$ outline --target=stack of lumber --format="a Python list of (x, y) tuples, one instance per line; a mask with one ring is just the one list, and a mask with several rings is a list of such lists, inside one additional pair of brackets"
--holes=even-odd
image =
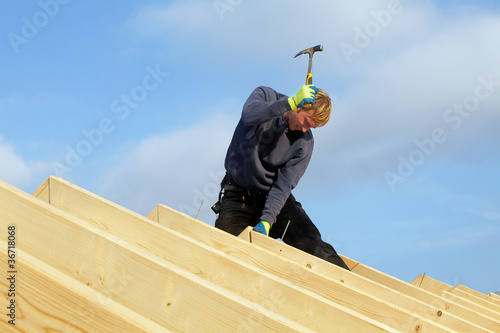
[[(137, 214), (59, 178), (50, 177), (31, 195), (0, 181), (0, 235), (1, 271), (8, 277), (13, 269), (15, 296), (8, 295), (13, 283), (5, 278), (0, 279), (5, 314), (0, 321), (0, 332), (500, 332), (500, 296), (493, 294), (485, 295), (461, 285), (452, 287), (425, 276), (418, 277), (411, 283), (404, 282), (344, 256), (350, 272), (248, 229), (237, 238), (163, 205), (156, 206), (147, 217)], [(7, 307), (14, 300), (13, 320)], [(8, 265), (13, 250), (15, 266)], [(9, 235), (7, 231), (15, 229), (15, 236)]]

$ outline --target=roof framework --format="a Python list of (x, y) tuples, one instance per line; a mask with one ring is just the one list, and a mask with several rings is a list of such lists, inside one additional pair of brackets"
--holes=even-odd
[(350, 272), (247, 228), (238, 238), (163, 205), (156, 206), (148, 216), (142, 216), (59, 178), (51, 176), (31, 195), (0, 181), (0, 222), (3, 232), (0, 237), (0, 264), (5, 275), (9, 270), (9, 226), (15, 226), (15, 297), (9, 296), (10, 281), (1, 278), (1, 291), (6, 304), (15, 300), (15, 326), (8, 323), (10, 316), (1, 315), (0, 328), (2, 332), (35, 332), (40, 331), (81, 332), (198, 332), (202, 331), (237, 332), (500, 332), (500, 296), (493, 294), (486, 295), (461, 285), (453, 287), (426, 276), (419, 276), (409, 284), (344, 256)]

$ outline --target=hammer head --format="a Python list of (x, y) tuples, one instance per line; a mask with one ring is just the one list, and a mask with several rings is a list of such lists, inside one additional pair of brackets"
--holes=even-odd
[(309, 54), (309, 58), (308, 73), (306, 79), (306, 85), (308, 85), (312, 84), (312, 61), (314, 52), (319, 51), (323, 51), (323, 47), (322, 45), (318, 45), (304, 50), (298, 53), (294, 58), (302, 54)]
[(298, 53), (294, 58), (300, 55), (305, 54), (309, 54), (310, 59), (313, 56), (314, 52), (319, 51), (323, 51), (323, 47), (322, 45), (318, 45), (304, 50)]

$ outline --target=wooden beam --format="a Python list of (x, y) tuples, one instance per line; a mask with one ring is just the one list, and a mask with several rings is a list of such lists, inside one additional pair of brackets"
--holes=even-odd
[(49, 192), (50, 185), (49, 187), (51, 177), (50, 177), (44, 181), (35, 191), (33, 194), (33, 196), (44, 201), (48, 203), (50, 203), (50, 190)]
[(500, 306), (500, 296), (496, 294), (492, 293), (490, 293), (487, 295), (475, 290), (459, 284), (454, 288), (460, 290), (461, 290), (487, 301), (492, 303), (498, 306)]
[(465, 292), (467, 292), (473, 295), (482, 299), (488, 300), (489, 299), (488, 295), (482, 293), (473, 289), (460, 284), (459, 284), (455, 286), (455, 289), (461, 290)]
[(425, 276), (421, 274), (411, 282), (411, 284), (417, 287), (428, 291), (433, 293), (437, 295), (441, 295), (444, 291), (449, 291), (453, 289), (453, 287), (442, 282), (432, 278), (426, 275)]
[(446, 299), (462, 305), (493, 319), (500, 323), (500, 313), (495, 311), (488, 307), (484, 307), (484, 306), (470, 300), (466, 298), (462, 297), (464, 295), (459, 295), (455, 293), (444, 291), (441, 296)]
[(499, 304), (500, 306), (500, 295), (499, 295), (495, 293), (491, 293), (491, 291), (488, 295), (492, 300), (495, 304)]
[[(152, 320), (158, 324), (172, 330), (205, 331), (210, 328), (216, 331), (235, 331), (247, 329), (258, 319), (258, 325), (262, 330), (280, 332), (286, 331), (301, 332), (309, 330), (270, 311), (178, 267), (79, 219), (0, 181), (0, 230), (7, 230), (7, 226), (15, 224), (18, 228), (17, 243), (18, 248), (112, 299), (135, 312)], [(6, 241), (7, 233), (0, 233), (0, 239)]]
[[(496, 332), (500, 327), (498, 321), (494, 320), (487, 316), (471, 310), (459, 304), (454, 304), (439, 297), (435, 297), (428, 293), (429, 298), (427, 304), (439, 307), (437, 311), (439, 319), (438, 322), (448, 327), (461, 332), (467, 331), (474, 332), (478, 329), (477, 326)], [(355, 273), (360, 272), (367, 277), (373, 275), (375, 281), (382, 282), (383, 285), (388, 286), (395, 285), (400, 292), (407, 292), (412, 301), (428, 299), (417, 288), (405, 282), (370, 268), (363, 264), (357, 263), (353, 270)], [(292, 247), (285, 245), (274, 240), (259, 233), (251, 231), (249, 237), (254, 244), (258, 244), (268, 249), (273, 249), (277, 252), (285, 254), (291, 258), (297, 258), (300, 262), (303, 252)], [(336, 271), (345, 271), (335, 266), (320, 260), (314, 267), (319, 270), (332, 277), (336, 276)], [(372, 295), (376, 295), (386, 300), (390, 300), (383, 296), (391, 293), (386, 292), (382, 294), (375, 291), (379, 291), (376, 287), (377, 283), (370, 285), (369, 291)], [(424, 315), (430, 311), (431, 315), (433, 310), (425, 309), (420, 306), (420, 309), (414, 309), (415, 313)], [(443, 312), (441, 309), (446, 309), (448, 313), (453, 313), (454, 316), (445, 319), (441, 316)], [(404, 304), (400, 305), (409, 309), (413, 303), (406, 299)], [(399, 304), (393, 297), (390, 301), (395, 304)], [(460, 327), (462, 319), (468, 322)], [(345, 275), (343, 280), (346, 284), (351, 285), (347, 281)], [(430, 315), (429, 319), (436, 320), (436, 317)], [(470, 323), (474, 324), (471, 328), (466, 326)], [(283, 249), (288, 247), (287, 252)]]
[[(329, 291), (333, 280), (341, 283), (354, 290), (367, 291), (373, 296), (373, 290), (376, 290), (376, 297), (391, 304), (404, 308), (410, 307), (418, 310), (421, 315), (440, 324), (459, 327), (461, 331), (468, 332), (486, 331), (485, 329), (476, 324), (451, 314), (448, 311), (445, 303), (442, 299), (443, 308), (436, 308), (430, 303), (426, 304), (414, 300), (399, 293), (335, 266), (303, 253), (297, 253), (297, 249), (288, 247), (279, 249), (275, 248), (271, 251), (264, 248), (260, 250), (254, 247), (250, 247), (239, 239), (231, 236), (224, 232), (163, 205), (159, 205), (147, 216), (159, 223), (221, 250), (242, 260), (249, 262), (261, 269), (266, 270), (283, 278), (287, 278), (279, 273), (292, 271), (291, 278), (296, 285), (300, 282), (310, 286), (311, 290), (322, 290)], [(327, 265), (332, 270), (330, 275), (325, 275), (315, 271), (320, 261)], [(268, 238), (263, 238), (274, 244), (281, 244), (276, 241)], [(471, 312), (469, 318), (478, 318)], [(276, 259), (273, 254), (282, 257)], [(286, 253), (291, 258), (284, 258)], [(467, 312), (470, 310), (462, 309)]]
[(493, 303), (487, 300), (478, 297), (468, 292), (462, 290), (460, 289), (454, 288), (449, 292), (451, 293), (461, 297), (477, 304), (483, 307), (485, 307), (499, 314), (500, 316), (500, 306)]
[[(346, 307), (333, 302), (318, 294), (297, 286), (249, 264), (158, 224), (108, 201), (61, 180), (51, 178), (48, 186), (43, 187), (50, 192), (51, 202), (68, 213), (78, 216), (85, 221), (101, 228), (124, 241), (135, 244), (155, 255), (165, 259), (177, 266), (201, 277), (219, 286), (267, 308), (304, 326), (319, 332), (329, 332), (333, 330), (369, 330), (386, 329), (374, 320), (359, 315)], [(385, 309), (387, 305), (368, 299), (365, 305)], [(398, 310), (392, 308), (393, 317), (397, 317)], [(349, 296), (355, 297), (356, 293), (350, 292)], [(226, 238), (234, 238), (227, 233)], [(340, 284), (339, 289), (346, 288)], [(337, 318), (334, 322), (330, 318)]]
[(445, 299), (440, 296), (391, 276), (375, 269), (360, 263), (353, 270), (353, 272), (370, 280), (375, 282), (425, 303), (431, 305), (465, 320), (480, 326), (494, 332), (500, 331), (500, 323), (497, 321), (481, 313), (468, 308), (460, 304), (454, 302), (448, 299)]
[(343, 260), (351, 271), (360, 263), (356, 261), (343, 255), (339, 254), (339, 255)]
[[(3, 297), (9, 301), (14, 298), (16, 308), (14, 312), (14, 326), (7, 322), (12, 319), (3, 313), (0, 317), (0, 331), (5, 332), (14, 327), (16, 332), (49, 332), (78, 332), (82, 331), (89, 332), (171, 332), (165, 328), (138, 314), (88, 287), (19, 249), (15, 247), (16, 260), (14, 268), (14, 289), (15, 297), (10, 297), (3, 292), (10, 289), (5, 278), (0, 280), (0, 289)], [(5, 272), (12, 271), (12, 267), (8, 268), (7, 244), (0, 239), (0, 271)]]

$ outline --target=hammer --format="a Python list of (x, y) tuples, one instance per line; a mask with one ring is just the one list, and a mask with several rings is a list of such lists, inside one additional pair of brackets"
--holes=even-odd
[(300, 55), (305, 54), (309, 54), (309, 62), (308, 71), (306, 79), (306, 85), (308, 85), (312, 84), (312, 61), (314, 52), (319, 51), (323, 51), (323, 47), (322, 45), (318, 45), (304, 50), (298, 53), (294, 58), (295, 58)]
[[(308, 72), (306, 78), (306, 85), (311, 85), (312, 83), (312, 61), (314, 52), (319, 51), (323, 51), (323, 47), (322, 45), (318, 45), (304, 50), (298, 53), (294, 58), (295, 58), (300, 55), (305, 54), (309, 54), (309, 59)], [(311, 103), (304, 106), (307, 107), (311, 107)]]

